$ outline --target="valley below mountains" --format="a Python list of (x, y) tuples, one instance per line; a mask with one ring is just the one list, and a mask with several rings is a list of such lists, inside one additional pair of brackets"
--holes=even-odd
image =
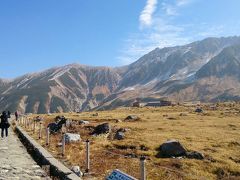
[(236, 101), (240, 100), (240, 37), (229, 37), (225, 38), (209, 38), (182, 46), (168, 47), (161, 49), (157, 48), (145, 55), (135, 62), (129, 65), (117, 68), (88, 66), (77, 64), (72, 64), (61, 67), (52, 68), (38, 73), (29, 74), (10, 80), (0, 79), (0, 110), (8, 110), (13, 111), (18, 110), (23, 113), (46, 113), (75, 111), (76, 112), (89, 110), (93, 109), (97, 110), (112, 109), (117, 107), (129, 105), (138, 98), (145, 102), (158, 100), (162, 98), (181, 103), (193, 101), (209, 102), (230, 101)]

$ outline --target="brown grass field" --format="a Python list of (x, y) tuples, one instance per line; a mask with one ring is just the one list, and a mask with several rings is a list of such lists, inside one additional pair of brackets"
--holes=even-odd
[[(45, 128), (49, 122), (53, 122), (56, 115), (63, 115), (77, 123), (78, 120), (87, 120), (91, 123), (87, 125), (77, 125), (67, 128), (67, 132), (80, 133), (82, 141), (78, 143), (68, 144), (66, 147), (66, 154), (63, 158), (61, 155), (61, 148), (57, 146), (61, 139), (61, 133), (55, 135), (51, 135), (50, 146), (45, 145), (45, 132), (41, 140), (38, 140), (38, 133), (27, 129), (28, 132), (51, 153), (69, 167), (73, 165), (79, 165), (84, 172), (85, 168), (85, 142), (88, 138), (91, 143), (91, 169), (92, 175), (90, 179), (104, 179), (108, 173), (115, 169), (119, 169), (139, 179), (139, 157), (144, 154), (147, 158), (146, 164), (147, 172), (147, 179), (151, 180), (170, 179), (240, 179), (240, 104), (234, 103), (217, 104), (216, 109), (210, 108), (210, 105), (201, 105), (205, 113), (195, 113), (195, 106), (182, 106), (150, 108), (151, 107), (137, 108), (121, 108), (109, 111), (97, 111), (98, 115), (94, 116), (95, 112), (69, 113), (46, 115), (41, 115), (44, 119)], [(188, 150), (201, 152), (205, 155), (205, 160), (162, 158), (157, 158), (157, 148), (164, 142), (170, 139), (177, 139)], [(113, 140), (112, 135), (94, 137), (90, 135), (91, 127), (104, 122), (109, 122), (114, 130), (122, 127), (130, 129), (126, 133), (126, 138), (123, 140)], [(134, 122), (125, 122), (124, 119), (129, 115), (137, 115), (141, 119)], [(117, 119), (122, 120), (122, 122), (116, 123)], [(37, 115), (30, 115), (31, 119)]]

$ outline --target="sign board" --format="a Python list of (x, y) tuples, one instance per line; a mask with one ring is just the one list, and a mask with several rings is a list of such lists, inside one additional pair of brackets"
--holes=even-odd
[(117, 169), (113, 171), (106, 179), (107, 180), (137, 180), (137, 179), (125, 173), (120, 171), (120, 170)]

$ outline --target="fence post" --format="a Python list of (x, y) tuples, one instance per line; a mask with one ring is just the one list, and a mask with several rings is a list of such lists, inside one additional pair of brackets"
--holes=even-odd
[(42, 123), (40, 121), (39, 127), (40, 125), (39, 132), (39, 139), (41, 139), (42, 135)]
[(33, 131), (35, 134), (36, 126), (36, 121), (34, 119), (33, 124), (34, 124), (33, 127)]
[(62, 156), (66, 155), (65, 154), (65, 133), (63, 133), (62, 140)]
[(27, 128), (27, 120), (28, 119), (24, 118), (24, 127)]
[(31, 123), (31, 129), (34, 133), (34, 120), (32, 120)]
[(90, 142), (87, 138), (86, 145), (86, 172), (88, 173), (90, 170)]
[(141, 156), (140, 159), (140, 180), (146, 180), (146, 173), (145, 162), (146, 158), (143, 156)]
[(50, 135), (49, 128), (46, 128), (46, 145), (49, 145), (49, 141), (50, 137), (49, 138)]
[(27, 117), (27, 129), (29, 129), (29, 125), (30, 121)]

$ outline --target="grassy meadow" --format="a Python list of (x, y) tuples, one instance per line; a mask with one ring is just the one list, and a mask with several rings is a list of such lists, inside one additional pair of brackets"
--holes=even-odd
[[(106, 111), (75, 113), (66, 113), (47, 115), (41, 115), (44, 119), (44, 128), (50, 122), (54, 122), (54, 118), (58, 115), (63, 115), (67, 118), (73, 120), (72, 125), (67, 128), (67, 132), (78, 133), (81, 135), (82, 141), (78, 143), (66, 144), (66, 154), (63, 158), (61, 155), (61, 147), (57, 146), (61, 139), (61, 133), (51, 135), (50, 143), (49, 147), (45, 145), (45, 131), (43, 131), (43, 138), (39, 141), (37, 131), (34, 133), (30, 128), (26, 129), (30, 135), (34, 137), (44, 147), (56, 157), (69, 167), (78, 164), (83, 172), (85, 169), (85, 141), (89, 138), (91, 146), (91, 178), (88, 177), (84, 179), (104, 179), (105, 176), (114, 169), (119, 169), (139, 179), (139, 157), (142, 155), (146, 156), (147, 179), (151, 180), (170, 179), (240, 179), (240, 104), (232, 103), (223, 103), (212, 107), (206, 104), (201, 106), (204, 111), (203, 113), (195, 113), (196, 106), (186, 106), (160, 107), (155, 108), (151, 107), (135, 108), (119, 108), (115, 110)], [(200, 152), (204, 154), (205, 159), (201, 160), (181, 158), (157, 158), (158, 149), (160, 145), (170, 139), (177, 139), (187, 150)], [(105, 122), (110, 123), (113, 132), (120, 128), (127, 128), (125, 139), (121, 140), (114, 140), (112, 133), (95, 137), (90, 134), (94, 126)], [(123, 120), (129, 115), (136, 115), (140, 118), (138, 121), (128, 122)], [(89, 120), (91, 124), (79, 125), (78, 120)], [(37, 115), (30, 115), (29, 118), (32, 119)]]

